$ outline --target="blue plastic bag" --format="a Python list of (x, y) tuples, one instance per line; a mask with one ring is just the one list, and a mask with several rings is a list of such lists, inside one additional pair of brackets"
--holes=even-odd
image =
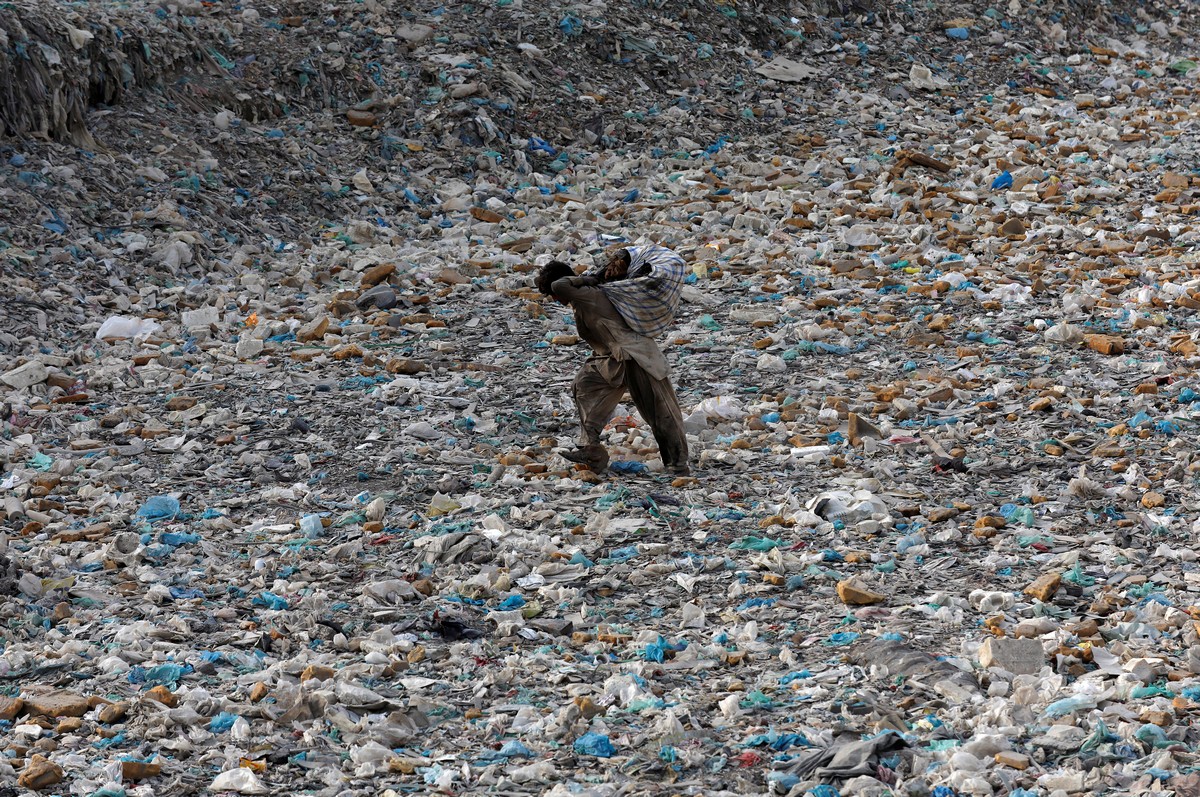
[(499, 611), (509, 611), (521, 608), (526, 605), (526, 601), (521, 595), (512, 595), (504, 599), (496, 608)]
[(225, 732), (231, 729), (238, 716), (227, 712), (221, 712), (214, 716), (211, 720), (208, 728), (210, 732), (216, 733)]
[(509, 758), (521, 757), (524, 758), (534, 758), (534, 753), (519, 740), (513, 739), (504, 743), (499, 752), (499, 755)]
[(273, 610), (287, 610), (289, 605), (286, 599), (271, 592), (267, 591), (263, 591), (259, 596), (252, 599), (252, 605), (259, 606), (263, 606)]
[(180, 512), (180, 503), (174, 498), (168, 495), (151, 497), (136, 513), (135, 517), (152, 522), (158, 520), (175, 518)]
[(193, 672), (193, 667), (186, 664), (182, 665), (175, 663), (170, 662), (148, 668), (136, 666), (130, 670), (127, 679), (132, 684), (144, 684), (148, 687), (160, 685), (169, 685), (177, 683), (185, 675)]
[(573, 748), (576, 753), (582, 755), (589, 755), (601, 758), (611, 758), (616, 752), (608, 736), (593, 732), (589, 732), (576, 739)]

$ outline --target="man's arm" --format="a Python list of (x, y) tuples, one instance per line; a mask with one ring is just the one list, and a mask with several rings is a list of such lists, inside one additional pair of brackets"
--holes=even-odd
[(569, 277), (564, 277), (557, 280), (551, 285), (551, 291), (555, 297), (561, 301), (569, 303), (580, 297), (580, 289), (597, 286), (601, 283), (597, 277), (585, 274), (581, 276)]

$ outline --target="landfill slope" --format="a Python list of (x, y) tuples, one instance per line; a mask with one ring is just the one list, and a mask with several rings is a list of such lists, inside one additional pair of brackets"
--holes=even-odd
[[(926, 795), (1194, 794), (1200, 675), (1196, 481), (1197, 333), (1196, 8), (1186, 3), (582, 3), (394, 4), (337, 2), (280, 5), (23, 4), (0, 15), (0, 616), (0, 792), (108, 795), (493, 793), (497, 794)], [(685, 412), (694, 479), (666, 477), (645, 423), (623, 405), (605, 433), (614, 471), (597, 477), (561, 457), (577, 433), (569, 382), (586, 353), (568, 309), (536, 295), (531, 274), (552, 257), (587, 267), (618, 245), (654, 241), (678, 250), (690, 267), (676, 327), (661, 338)]]

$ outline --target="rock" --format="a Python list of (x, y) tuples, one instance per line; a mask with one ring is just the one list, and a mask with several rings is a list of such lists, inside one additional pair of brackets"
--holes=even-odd
[(62, 691), (41, 695), (24, 695), (25, 707), (30, 714), (56, 718), (61, 717), (78, 717), (84, 715), (91, 708), (88, 697), (67, 691)]
[(371, 287), (383, 282), (395, 272), (396, 268), (395, 263), (380, 263), (366, 270), (362, 275), (361, 280), (361, 284), (363, 288)]
[(487, 223), (499, 223), (503, 221), (504, 217), (497, 213), (488, 209), (476, 206), (472, 206), (469, 210), (471, 216), (480, 221)]
[(1141, 713), (1139, 719), (1143, 722), (1165, 728), (1170, 726), (1174, 720), (1174, 716), (1171, 712), (1149, 709)]
[(61, 720), (55, 727), (54, 732), (59, 735), (71, 733), (80, 729), (83, 725), (83, 720), (79, 717), (69, 717)]
[(1141, 498), (1141, 503), (1145, 508), (1150, 509), (1159, 508), (1165, 506), (1165, 498), (1162, 494), (1148, 490)]
[(101, 707), (97, 715), (98, 722), (107, 723), (114, 723), (122, 721), (126, 715), (129, 709), (129, 704), (123, 701), (106, 705)]
[(980, 650), (979, 659), (981, 666), (988, 668), (996, 667), (1018, 675), (1031, 675), (1039, 673), (1045, 664), (1045, 658), (1041, 643), (1035, 639), (1019, 639), (1004, 637), (991, 637), (986, 639)]
[(45, 364), (36, 360), (32, 360), (7, 372), (0, 376), (0, 381), (15, 389), (21, 390), (45, 382), (49, 376), (49, 371)]
[(179, 698), (164, 685), (158, 685), (145, 692), (145, 698), (152, 700), (172, 708), (176, 707), (179, 703)]
[(31, 758), (19, 777), (17, 783), (23, 788), (34, 790), (41, 790), (46, 789), (62, 781), (64, 777), (64, 771), (60, 766), (41, 755), (35, 754)]
[(927, 325), (930, 330), (938, 332), (946, 331), (950, 328), (954, 321), (953, 317), (942, 313), (937, 313), (929, 320)]
[(121, 771), (123, 779), (133, 781), (148, 779), (160, 775), (162, 770), (162, 764), (157, 762), (129, 761), (121, 761)]
[(24, 701), (19, 698), (15, 698), (4, 696), (0, 696), (0, 720), (7, 721), (13, 721), (17, 717), (23, 714), (24, 710)]
[(364, 110), (350, 109), (346, 114), (347, 121), (353, 126), (360, 127), (372, 127), (376, 125), (377, 121), (377, 117), (375, 113)]
[(1085, 341), (1088, 347), (1101, 354), (1108, 355), (1118, 355), (1123, 354), (1125, 349), (1123, 340), (1114, 336), (1098, 334), (1085, 335)]
[(519, 254), (527, 252), (531, 249), (537, 238), (529, 236), (525, 236), (508, 241), (500, 244), (502, 250)]
[(840, 599), (847, 605), (868, 605), (880, 603), (886, 600), (886, 596), (866, 589), (855, 583), (854, 579), (848, 579), (837, 583), (837, 593)]
[[(46, 381), (50, 387), (56, 387), (66, 390), (71, 390), (76, 384), (76, 378), (70, 375), (61, 372), (51, 371)], [(75, 394), (68, 396), (60, 397), (54, 400), (59, 403), (72, 403), (79, 401), (86, 400), (86, 394)]]
[(321, 316), (305, 324), (298, 329), (296, 335), (298, 341), (307, 342), (322, 339), (331, 323), (327, 316)]
[(1029, 409), (1032, 412), (1042, 412), (1052, 409), (1054, 405), (1054, 398), (1051, 396), (1044, 396), (1037, 399), (1030, 404)]
[(394, 34), (399, 38), (411, 44), (417, 44), (425, 41), (434, 35), (434, 30), (431, 26), (422, 24), (408, 24), (397, 27)]
[(1001, 235), (1013, 237), (1016, 236), (1024, 236), (1026, 231), (1024, 223), (1019, 218), (1013, 217), (1004, 222), (999, 229)]
[(396, 374), (413, 375), (418, 374), (426, 370), (426, 365), (417, 360), (406, 358), (394, 358), (385, 363), (385, 370), (389, 373)]
[(1162, 177), (1162, 185), (1166, 188), (1187, 188), (1189, 184), (1188, 176), (1174, 172), (1165, 172)]
[(440, 271), (437, 276), (437, 280), (444, 284), (450, 285), (469, 284), (470, 278), (451, 268), (447, 268)]
[(881, 439), (882, 433), (880, 429), (856, 413), (850, 412), (848, 415), (848, 437), (852, 445), (859, 445), (863, 438)]
[(244, 360), (250, 359), (256, 357), (263, 351), (264, 345), (262, 340), (247, 335), (243, 335), (236, 344), (235, 351), (236, 355), (239, 359)]
[(382, 310), (386, 310), (396, 306), (398, 300), (394, 289), (387, 284), (377, 285), (362, 293), (356, 301), (356, 305), (363, 309), (372, 307)]
[(364, 356), (364, 352), (360, 346), (356, 344), (347, 344), (336, 348), (330, 352), (330, 356), (336, 361), (342, 361), (355, 358), (360, 358)]
[(321, 665), (311, 664), (305, 668), (300, 677), (301, 682), (305, 682), (311, 680), (318, 680), (323, 681), (333, 678), (336, 672), (333, 668)]
[(217, 307), (208, 306), (192, 310), (186, 310), (181, 315), (181, 323), (187, 329), (191, 330), (202, 329), (210, 326), (219, 323), (219, 312)]
[(1002, 751), (995, 754), (994, 760), (998, 764), (1020, 770), (1024, 770), (1028, 768), (1031, 762), (1029, 756), (1012, 751)]
[(1044, 602), (1050, 600), (1057, 592), (1061, 585), (1061, 574), (1057, 573), (1047, 573), (1040, 576), (1033, 582), (1024, 589), (1023, 593), (1028, 596)]
[(264, 699), (270, 691), (268, 686), (263, 682), (260, 681), (255, 683), (251, 689), (250, 694), (250, 699), (253, 703), (257, 703)]
[(198, 398), (190, 396), (175, 396), (168, 400), (165, 406), (167, 410), (174, 411), (178, 411), (190, 409), (198, 403)]
[(604, 715), (608, 709), (598, 705), (590, 698), (585, 696), (575, 698), (575, 704), (579, 709), (585, 720), (589, 721), (597, 715)]
[(960, 510), (953, 507), (936, 507), (924, 513), (927, 519), (932, 523), (936, 523), (951, 519), (960, 514)]

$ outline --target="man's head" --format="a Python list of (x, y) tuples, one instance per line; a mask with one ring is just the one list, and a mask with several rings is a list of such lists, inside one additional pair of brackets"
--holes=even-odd
[(535, 286), (542, 295), (548, 296), (552, 295), (551, 287), (555, 281), (562, 278), (574, 276), (574, 271), (568, 264), (555, 260), (543, 266), (536, 277)]

